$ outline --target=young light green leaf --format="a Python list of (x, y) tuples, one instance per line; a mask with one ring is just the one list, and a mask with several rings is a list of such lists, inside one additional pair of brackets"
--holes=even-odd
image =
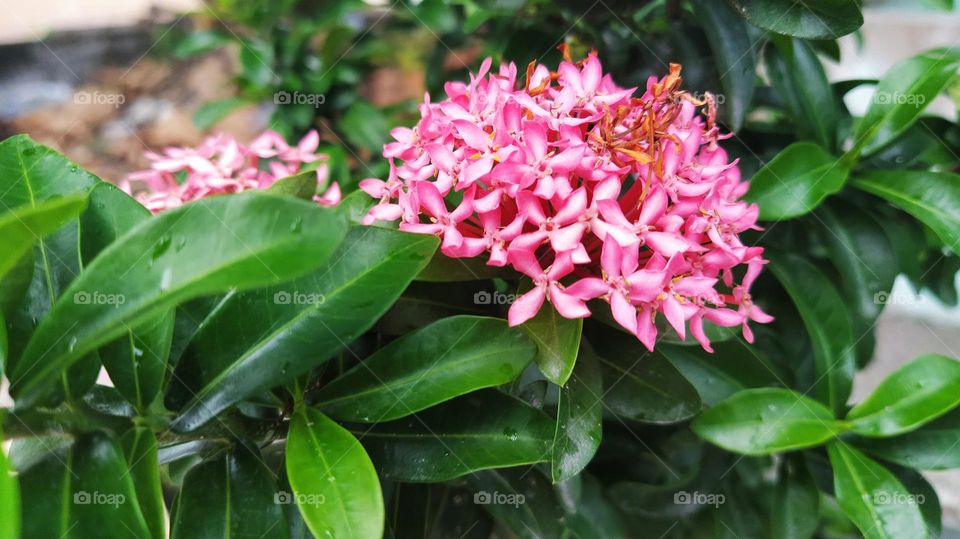
[(283, 511), (281, 503), (289, 503), (289, 493), (276, 492), (275, 478), (264, 464), (259, 450), (255, 445), (241, 444), (230, 451), (192, 467), (185, 475), (173, 506), (170, 519), (171, 539), (251, 537), (266, 539), (289, 539), (287, 527), (277, 524), (283, 522)]
[[(5, 523), (0, 528), (0, 539), (18, 539), (20, 535), (20, 519), (21, 509), (19, 488), (15, 474), (5, 453), (5, 449), (0, 444), (0, 522)], [(2, 432), (0, 432), (0, 442), (2, 442)], [(0, 420), (4, 414), (0, 411)]]
[(878, 84), (869, 108), (854, 130), (855, 149), (861, 149), (864, 154), (872, 153), (899, 136), (913, 124), (927, 106), (953, 79), (960, 67), (960, 48), (929, 50), (898, 63), (885, 74)]
[(68, 221), (80, 214), (86, 206), (86, 195), (72, 195), (50, 200), (37, 205), (24, 206), (5, 213), (0, 212), (0, 235), (4, 242), (4, 250), (0, 254), (0, 279), (4, 276), (40, 239), (58, 229)]
[(585, 342), (577, 360), (577, 364), (568, 383), (560, 389), (551, 468), (551, 476), (554, 484), (570, 479), (579, 473), (589, 464), (599, 447), (602, 435), (603, 389), (601, 374), (595, 355)]
[(121, 437), (120, 442), (126, 460), (136, 493), (139, 506), (151, 535), (155, 539), (163, 539), (167, 538), (165, 521), (166, 513), (164, 504), (158, 459), (157, 438), (151, 430), (141, 427), (135, 427), (127, 432)]
[(942, 415), (960, 403), (960, 362), (944, 356), (931, 354), (919, 357), (900, 367), (883, 380), (869, 396), (850, 411), (847, 418), (853, 431), (863, 436), (878, 437), (894, 436), (914, 429)]
[(520, 326), (536, 344), (537, 348), (535, 360), (540, 370), (548, 380), (560, 386), (565, 385), (573, 371), (579, 349), (583, 323), (583, 319), (568, 319), (563, 317), (551, 306), (545, 306), (532, 318)]
[(806, 39), (835, 39), (855, 31), (864, 23), (858, 2), (854, 0), (807, 0), (800, 2), (789, 0), (727, 0), (739, 13), (755, 26), (778, 33)]
[(318, 537), (381, 537), (384, 529), (384, 503), (377, 473), (362, 446), (349, 432), (316, 410), (301, 408), (294, 415), (288, 435), (286, 451), (286, 470), (301, 514), (313, 534)]
[(854, 448), (838, 441), (827, 446), (830, 462), (833, 468), (834, 486), (837, 500), (844, 513), (850, 518), (867, 539), (896, 539), (905, 537), (928, 538), (927, 530), (915, 496), (911, 495), (891, 472)]
[(413, 482), (426, 482), (444, 481), (485, 469), (507, 467), (544, 462), (550, 458), (555, 428), (555, 422), (542, 412), (520, 401), (495, 390), (488, 389), (475, 392), (400, 420), (369, 426), (358, 426), (352, 430), (363, 442), (384, 479)]
[(359, 227), (351, 230), (339, 251), (325, 264), (301, 278), (281, 286), (234, 295), (221, 303), (204, 323), (178, 365), (177, 377), (193, 386), (181, 395), (191, 399), (172, 428), (187, 431), (198, 427), (235, 402), (284, 382), (322, 363), (368, 330), (399, 296), (436, 249), (439, 241), (435, 237), (370, 227)]
[(792, 390), (773, 388), (762, 388), (742, 391), (703, 413), (692, 423), (691, 428), (698, 436), (729, 451), (749, 455), (765, 455), (820, 445), (838, 434), (842, 429), (829, 410), (819, 403)]
[(837, 414), (842, 413), (851, 390), (855, 367), (854, 342), (849, 313), (845, 303), (834, 286), (818, 269), (805, 259), (791, 253), (768, 251), (764, 254), (772, 261), (768, 266), (789, 294), (799, 312), (813, 345), (816, 378), (815, 391), (817, 399), (826, 404)]
[[(201, 200), (164, 213), (139, 225), (102, 252), (71, 285), (37, 328), (16, 366), (10, 391), (24, 407), (37, 400), (58, 373), (87, 353), (191, 298), (234, 289), (248, 289), (277, 283), (298, 276), (322, 263), (336, 249), (346, 232), (344, 218), (335, 211), (323, 209), (304, 201), (253, 192)], [(91, 301), (94, 296), (105, 300)]]
[(5, 189), (0, 193), (0, 215), (21, 207), (34, 207), (53, 199), (85, 194), (101, 181), (98, 178), (69, 161), (62, 155), (48, 147), (39, 144), (26, 135), (17, 135), (0, 142), (0, 177), (4, 178)]
[(316, 193), (318, 187), (316, 170), (308, 170), (308, 171), (284, 178), (278, 180), (267, 188), (267, 192), (286, 195), (306, 200), (311, 200)]
[(365, 422), (379, 422), (400, 418), (472, 391), (511, 382), (525, 369), (536, 353), (536, 346), (521, 330), (508, 327), (503, 319), (468, 316), (455, 316), (438, 321), (392, 342), (323, 388), (317, 395), (317, 404), (326, 414), (343, 420)]
[(692, 4), (694, 13), (707, 37), (726, 98), (724, 102), (727, 121), (731, 130), (736, 131), (740, 129), (753, 95), (756, 78), (756, 56), (747, 26), (728, 5), (712, 0), (694, 0)]
[(758, 171), (750, 181), (750, 188), (744, 199), (759, 205), (761, 220), (783, 220), (801, 216), (813, 210), (828, 196), (839, 191), (846, 181), (849, 171), (839, 160), (828, 153), (817, 144), (810, 142), (796, 142), (785, 148)]
[(931, 228), (950, 250), (960, 254), (960, 175), (946, 172), (912, 171), (897, 171), (872, 171), (858, 177), (852, 182), (856, 187), (884, 199), (908, 213)]

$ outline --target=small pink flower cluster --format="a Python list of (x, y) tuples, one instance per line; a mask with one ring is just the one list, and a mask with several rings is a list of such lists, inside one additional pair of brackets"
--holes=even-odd
[[(447, 82), (445, 100), (433, 104), (427, 96), (420, 108), (421, 119), (414, 128), (395, 128), (383, 153), (392, 163), (388, 180), (366, 179), (359, 186), (378, 201), (364, 222), (400, 220), (400, 230), (441, 236), (443, 254), (452, 257), (473, 257), (488, 252), (488, 265), (512, 267), (533, 280), (533, 288), (517, 299), (509, 309), (509, 323), (514, 327), (534, 317), (546, 299), (567, 319), (591, 316), (586, 301), (599, 298), (609, 303), (614, 320), (652, 351), (657, 336), (656, 317), (660, 312), (682, 339), (688, 330), (705, 349), (712, 352), (702, 320), (726, 327), (741, 325), (746, 340), (754, 339), (747, 321), (766, 323), (773, 319), (753, 304), (748, 290), (764, 265), (763, 248), (744, 246), (737, 234), (755, 227), (759, 209), (738, 199), (748, 190), (737, 165), (720, 146), (712, 96), (701, 101), (680, 90), (680, 66), (674, 64), (664, 79), (650, 78), (641, 97), (615, 84), (594, 53), (576, 63), (567, 58), (555, 73), (533, 62), (528, 66), (525, 85), (517, 90), (517, 68), (513, 64), (501, 66), (498, 73), (489, 73), (491, 62), (488, 58), (468, 83)], [(737, 285), (732, 270), (743, 264), (748, 269)], [(697, 113), (706, 104), (706, 115)]]
[[(295, 146), (289, 146), (279, 134), (273, 131), (265, 131), (248, 145), (239, 144), (231, 135), (219, 134), (208, 137), (196, 148), (169, 147), (162, 154), (148, 152), (145, 157), (152, 162), (150, 169), (132, 173), (122, 180), (119, 186), (130, 195), (136, 191), (135, 198), (154, 214), (179, 206), (190, 201), (215, 195), (236, 193), (251, 189), (264, 189), (280, 179), (297, 174), (305, 164), (327, 160), (327, 156), (316, 153), (319, 143), (319, 136), (316, 131), (311, 131)], [(340, 202), (341, 194), (338, 184), (332, 183), (321, 196), (313, 198), (319, 205), (332, 206)], [(328, 181), (328, 166), (323, 162), (316, 169), (318, 189), (323, 189)]]

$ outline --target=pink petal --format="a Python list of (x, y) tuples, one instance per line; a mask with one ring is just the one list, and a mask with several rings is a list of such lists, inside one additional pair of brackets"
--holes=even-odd
[(546, 296), (545, 290), (541, 287), (536, 287), (515, 300), (508, 311), (508, 320), (509, 326), (514, 327), (519, 325), (534, 317), (542, 306)]

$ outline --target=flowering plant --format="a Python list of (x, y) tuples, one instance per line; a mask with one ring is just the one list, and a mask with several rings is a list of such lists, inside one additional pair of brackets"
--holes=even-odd
[[(172, 148), (148, 156), (152, 166), (114, 188), (23, 134), (0, 142), (0, 361), (14, 406), (0, 411), (4, 450), (0, 452), (0, 537), (468, 537), (601, 537), (734, 535), (740, 537), (936, 537), (942, 526), (937, 494), (919, 471), (960, 467), (960, 364), (945, 355), (924, 353), (853, 397), (854, 375), (875, 356), (877, 318), (902, 296), (890, 292), (897, 277), (954, 304), (960, 230), (960, 168), (953, 121), (920, 116), (960, 70), (960, 52), (940, 48), (905, 59), (880, 80), (866, 113), (855, 119), (836, 96), (854, 84), (829, 83), (815, 51), (832, 52), (830, 39), (860, 26), (858, 2), (791, 2), (776, 14), (756, 1), (658, 3), (625, 19), (640, 25), (652, 11), (689, 7), (659, 22), (688, 45), (672, 51), (687, 67), (666, 64), (638, 75), (616, 33), (577, 34), (556, 62), (532, 62), (522, 74), (509, 62), (481, 61), (474, 74), (450, 80), (411, 111), (383, 148), (383, 174), (355, 183), (322, 155), (316, 131), (292, 145), (270, 131), (248, 143), (216, 135), (197, 148)], [(597, 54), (577, 45), (590, 35)], [(422, 1), (411, 14), (442, 4)], [(476, 16), (476, 4), (452, 3)]]

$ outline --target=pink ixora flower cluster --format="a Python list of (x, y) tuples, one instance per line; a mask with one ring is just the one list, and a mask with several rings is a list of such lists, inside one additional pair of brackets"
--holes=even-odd
[[(614, 320), (652, 351), (657, 335), (656, 317), (661, 314), (682, 339), (688, 330), (706, 350), (712, 351), (702, 321), (728, 327), (742, 325), (745, 339), (753, 341), (748, 321), (766, 323), (772, 319), (751, 302), (750, 287), (765, 263), (762, 248), (743, 245), (737, 234), (756, 226), (758, 208), (738, 199), (748, 190), (737, 165), (720, 146), (712, 97), (701, 101), (680, 90), (680, 66), (673, 64), (667, 77), (649, 79), (642, 95), (616, 85), (593, 53), (580, 62), (564, 61), (556, 72), (535, 63), (528, 65), (525, 84), (518, 88), (516, 65), (503, 65), (493, 74), (489, 58), (469, 82), (447, 82), (447, 98), (435, 104), (428, 96), (420, 108), (421, 119), (414, 128), (396, 128), (383, 153), (392, 162), (388, 180), (364, 179), (360, 188), (379, 200), (364, 221), (400, 220), (400, 230), (441, 236), (443, 253), (451, 257), (472, 257), (487, 253), (490, 266), (511, 266), (533, 280), (533, 287), (514, 302), (509, 311), (509, 324), (518, 325), (534, 317), (546, 299), (566, 319), (591, 316), (586, 301), (598, 298), (609, 303)], [(733, 269), (745, 264), (745, 276), (736, 284)]]
[[(327, 156), (316, 153), (319, 143), (319, 136), (316, 131), (311, 131), (295, 146), (290, 146), (277, 132), (265, 131), (248, 145), (239, 144), (231, 135), (218, 134), (207, 137), (198, 148), (169, 147), (161, 154), (149, 152), (145, 155), (151, 162), (151, 169), (131, 173), (118, 185), (154, 213), (177, 207), (190, 201), (215, 195), (236, 193), (251, 189), (265, 189), (279, 179), (298, 174), (304, 165), (320, 161), (316, 169), (318, 189), (326, 187), (328, 180)], [(340, 202), (341, 194), (338, 184), (332, 183), (321, 196), (316, 196), (315, 201), (321, 205), (332, 206)]]

